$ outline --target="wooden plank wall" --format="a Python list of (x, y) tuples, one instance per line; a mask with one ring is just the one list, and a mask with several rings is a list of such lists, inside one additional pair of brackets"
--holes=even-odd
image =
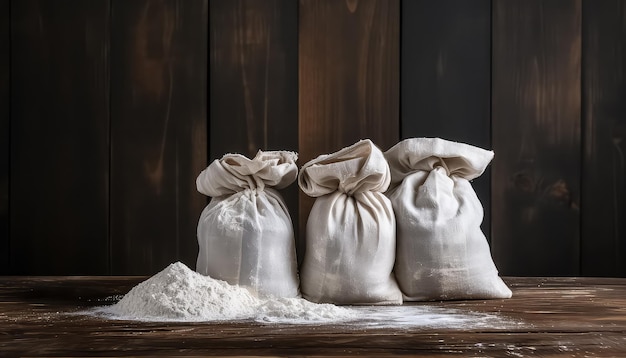
[(194, 268), (197, 249), (195, 229), (201, 211), (206, 203), (206, 198), (196, 192), (194, 177), (206, 166), (207, 155), (206, 86), (207, 80), (206, 51), (208, 4), (206, 0), (143, 0), (134, 2), (114, 1), (112, 5), (111, 56), (111, 228), (110, 248), (111, 272), (115, 274), (146, 274), (156, 272), (177, 259)]
[[(438, 136), (496, 150), (492, 169), (473, 183), (487, 211), (483, 227), (491, 242), (493, 255), (502, 274), (626, 276), (626, 171), (624, 161), (626, 125), (626, 0), (322, 0), (89, 0), (0, 0), (0, 274), (151, 274), (177, 259), (195, 267), (197, 220), (208, 199), (195, 191), (195, 177), (210, 161), (232, 151), (252, 156), (259, 149), (299, 150), (299, 166), (318, 155), (332, 152), (368, 136), (384, 150), (400, 139), (415, 136)], [(292, 186), (283, 192), (296, 228), (300, 260), (304, 249), (303, 231), (312, 201)]]
[(18, 274), (61, 274), (69, 272), (80, 274), (105, 274), (108, 270), (108, 191), (109, 51), (109, 0), (63, 0), (53, 2), (42, 0), (21, 0), (11, 2), (11, 59), (10, 192), (10, 272)]
[(0, 0), (0, 274), (9, 270), (9, 179), (10, 119), (10, 8), (10, 0)]
[(618, 0), (607, 1), (583, 1), (583, 89), (582, 93), (583, 109), (582, 214), (582, 274), (592, 276), (600, 276), (609, 274), (626, 275), (626, 89), (626, 1)]
[(581, 50), (581, 0), (530, 1), (520, 0), (493, 0), (493, 61), (492, 116), (493, 148), (499, 157), (493, 164), (492, 200), (493, 214), (493, 250), (497, 265), (504, 272), (515, 275), (571, 275), (579, 272), (580, 254), (580, 204)]

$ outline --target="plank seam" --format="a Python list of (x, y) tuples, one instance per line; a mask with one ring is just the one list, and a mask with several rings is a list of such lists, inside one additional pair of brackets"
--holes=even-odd
[(107, 213), (107, 271), (109, 275), (113, 275), (113, 266), (112, 259), (113, 255), (112, 248), (111, 212), (112, 190), (112, 122), (113, 120), (112, 115), (113, 111), (111, 97), (112, 99), (112, 88), (111, 84), (112, 68), (111, 63), (113, 46), (111, 41), (113, 25), (113, 4), (114, 0), (109, 0), (108, 28), (108, 35), (107, 39), (108, 43), (108, 58), (109, 68), (108, 75), (106, 79), (108, 83), (108, 105), (109, 109), (107, 131), (108, 129), (108, 190)]
[[(489, 0), (489, 5), (489, 105), (488, 111), (489, 119), (489, 149), (493, 151), (493, 76), (493, 0)], [(493, 200), (494, 195), (493, 190), (493, 178), (494, 172), (492, 163), (488, 180), (489, 192), (489, 212), (487, 213), (489, 222), (489, 234), (487, 238), (489, 244), (491, 248), (493, 241), (493, 225), (494, 221), (492, 216)]]
[(579, 99), (580, 103), (579, 120), (580, 131), (579, 160), (580, 167), (579, 194), (579, 240), (578, 244), (579, 250), (578, 275), (583, 275), (583, 241), (584, 228), (583, 211), (584, 192), (585, 172), (584, 150), (586, 143), (586, 126), (585, 121), (586, 117), (584, 113), (586, 108), (584, 95), (585, 83), (585, 71), (586, 55), (584, 38), (586, 24), (585, 26), (584, 6), (585, 0), (581, 0), (580, 39), (580, 86)]
[(13, 100), (12, 81), (12, 71), (13, 63), (12, 59), (13, 53), (12, 48), (13, 42), (12, 40), (13, 36), (12, 5), (12, 1), (8, 0), (8, 7), (9, 16), (8, 33), (9, 52), (8, 61), (9, 66), (8, 81), (8, 88), (9, 92), (8, 101), (8, 111), (9, 115), (8, 122), (8, 140), (6, 144), (8, 147), (7, 156), (8, 154), (7, 183), (7, 231), (8, 236), (6, 245), (7, 273), (12, 273), (11, 252), (11, 211), (11, 177), (12, 151), (11, 153), (12, 145), (12, 104)]
[(402, 93), (403, 85), (402, 87), (403, 78), (402, 74), (403, 72), (402, 61), (404, 45), (403, 47), (403, 17), (404, 19), (402, 8), (405, 0), (398, 1), (399, 10), (398, 25), (399, 27), (398, 32), (399, 36), (398, 41), (399, 41), (398, 68), (398, 127), (398, 137), (400, 141), (404, 138), (402, 128), (403, 128), (402, 101)]

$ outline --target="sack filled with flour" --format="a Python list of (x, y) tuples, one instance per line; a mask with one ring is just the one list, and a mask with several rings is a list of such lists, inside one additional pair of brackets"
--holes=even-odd
[(333, 154), (319, 156), (302, 167), (298, 180), (299, 187), (308, 195), (317, 198), (310, 213), (306, 228), (306, 250), (301, 270), (301, 288), (303, 296), (311, 301), (341, 304), (401, 304), (402, 296), (392, 272), (395, 258), (395, 220), (390, 201), (383, 193), (387, 189), (390, 179), (389, 169), (382, 152), (369, 140), (363, 140)]
[(469, 145), (436, 138), (412, 138), (400, 142), (385, 153), (391, 171), (392, 181), (387, 194), (393, 205), (397, 221), (397, 248), (395, 274), (406, 301), (468, 299), (509, 298), (512, 293), (499, 276), (491, 256), (487, 241), (480, 228), (483, 217), (483, 208), (469, 181), (480, 176), (494, 156), (493, 152)]
[(281, 196), (275, 189), (281, 189), (294, 182), (297, 177), (296, 153), (284, 151), (259, 152), (252, 160), (240, 154), (226, 154), (221, 159), (213, 161), (198, 177), (196, 182), (198, 191), (213, 198), (201, 214), (197, 229), (199, 252), (196, 269), (199, 273), (234, 284), (248, 287), (263, 295), (272, 295), (280, 297), (295, 297), (299, 295), (294, 233), (291, 219), (286, 206)]

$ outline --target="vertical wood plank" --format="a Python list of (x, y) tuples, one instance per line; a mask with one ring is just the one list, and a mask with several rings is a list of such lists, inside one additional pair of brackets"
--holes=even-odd
[(584, 132), (582, 206), (582, 274), (588, 276), (626, 276), (626, 94), (626, 2), (621, 0), (590, 1), (583, 0), (583, 80)]
[(9, 134), (10, 122), (10, 16), (10, 0), (0, 0), (0, 275), (8, 273), (9, 267), (9, 148), (10, 138)]
[[(299, 140), (301, 165), (318, 155), (333, 152), (364, 138), (369, 138), (384, 151), (396, 143), (399, 138), (399, 39), (400, 5), (399, 0), (300, 0), (299, 69)], [(313, 200), (301, 193), (300, 204), (300, 237), (304, 239), (304, 231)], [(301, 252), (305, 241), (300, 240)]]
[(61, 0), (53, 2), (41, 0), (16, 0), (11, 2), (11, 104), (10, 207), (10, 271), (14, 274), (107, 274), (108, 212), (108, 172), (109, 152), (108, 148), (109, 90), (108, 76), (109, 66), (109, 0)]
[[(402, 0), (401, 86), (401, 137), (438, 137), (470, 144), (485, 148), (491, 148), (490, 100), (491, 96), (491, 0), (468, 1), (464, 0)], [(489, 239), (490, 231), (490, 170), (472, 183), (485, 209), (485, 216), (482, 227), (485, 234)]]
[[(254, 156), (258, 150), (287, 150), (298, 151), (298, 121), (297, 117), (298, 65), (298, 5), (297, 0), (210, 0), (210, 160), (219, 158), (226, 153), (233, 152)], [(297, 233), (298, 188), (295, 183), (281, 192), (289, 209)]]
[(258, 150), (297, 150), (297, 30), (297, 2), (292, 0), (210, 0), (210, 160), (216, 159), (229, 152), (236, 152), (253, 157)]
[(196, 192), (195, 177), (206, 165), (207, 158), (206, 101), (207, 72), (206, 68), (208, 7), (207, 0), (143, 0), (131, 2), (116, 0), (112, 3), (111, 144), (111, 262), (113, 274), (152, 274), (178, 259), (194, 269), (197, 252), (196, 226), (200, 213), (206, 203), (205, 197)]
[(580, 266), (579, 209), (580, 197), (581, 55), (581, 0), (493, 0), (492, 112), (493, 148), (497, 154), (492, 167), (492, 220), (493, 224), (492, 245), (495, 261), (504, 275), (578, 275)]

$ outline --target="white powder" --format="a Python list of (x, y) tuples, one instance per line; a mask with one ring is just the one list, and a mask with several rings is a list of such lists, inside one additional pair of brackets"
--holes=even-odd
[(266, 300), (258, 306), (257, 319), (270, 322), (290, 322), (295, 323), (341, 321), (349, 320), (356, 317), (356, 312), (349, 309), (340, 307), (330, 304), (319, 304), (313, 303), (301, 298), (275, 298)]
[(247, 289), (205, 276), (191, 270), (184, 264), (177, 262), (145, 281), (137, 285), (116, 304), (95, 310), (112, 318), (148, 321), (209, 321), (253, 319), (270, 322), (316, 322), (349, 320), (355, 313), (348, 309), (328, 304), (315, 304), (300, 298), (258, 298), (251, 294)]
[(382, 328), (416, 328), (414, 327), (457, 329), (518, 327), (522, 323), (509, 320), (496, 314), (470, 312), (458, 309), (415, 304), (399, 306), (368, 306), (340, 307), (330, 304), (316, 304), (301, 298), (259, 298), (250, 293), (247, 289), (202, 275), (191, 270), (182, 263), (177, 262), (131, 289), (118, 303), (78, 314), (97, 314), (113, 319), (167, 322), (253, 321), (298, 324), (344, 323), (353, 327)]

